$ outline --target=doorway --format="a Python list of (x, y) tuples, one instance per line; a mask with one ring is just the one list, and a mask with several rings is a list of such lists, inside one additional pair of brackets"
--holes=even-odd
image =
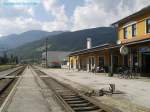
[(142, 58), (142, 66), (143, 64), (142, 69), (143, 73), (150, 73), (150, 52), (145, 52), (147, 53), (143, 53)]

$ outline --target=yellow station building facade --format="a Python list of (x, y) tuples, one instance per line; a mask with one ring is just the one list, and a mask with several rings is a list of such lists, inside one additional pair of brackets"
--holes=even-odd
[[(136, 65), (138, 67), (140, 72), (142, 76), (150, 76), (150, 26), (150, 6), (147, 7), (135, 13), (116, 22), (111, 25), (117, 29), (118, 37), (116, 44), (109, 43), (101, 45), (94, 47), (89, 47), (89, 48), (73, 52), (69, 55), (69, 61), (70, 65), (69, 67), (70, 69), (74, 69), (88, 71), (92, 71), (92, 69), (98, 67), (102, 66), (104, 67), (106, 72), (116, 73), (117, 72), (117, 68), (121, 66), (127, 66), (133, 69)], [(127, 49), (122, 50), (126, 50), (126, 54), (123, 55), (121, 50), (123, 47)]]

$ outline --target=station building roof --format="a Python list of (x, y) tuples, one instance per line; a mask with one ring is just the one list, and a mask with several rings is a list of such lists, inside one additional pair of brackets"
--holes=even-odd
[(135, 41), (122, 44), (114, 44), (110, 43), (102, 44), (98, 46), (93, 47), (90, 49), (86, 49), (80, 50), (73, 52), (70, 53), (69, 56), (74, 56), (87, 53), (96, 52), (97, 51), (108, 50), (112, 51), (111, 50), (120, 48), (122, 45), (128, 46), (129, 47), (133, 45), (140, 45), (138, 44), (142, 45), (146, 45), (145, 44), (150, 42), (150, 38), (148, 38), (144, 39)]
[(110, 47), (114, 46), (116, 45), (111, 43), (107, 43), (105, 44), (101, 44), (97, 46), (93, 47), (89, 49), (85, 49), (76, 51), (69, 54), (69, 56), (77, 55), (87, 53), (98, 51), (106, 49)]

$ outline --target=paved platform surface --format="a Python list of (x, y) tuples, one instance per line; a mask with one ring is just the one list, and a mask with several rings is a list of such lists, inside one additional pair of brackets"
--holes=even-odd
[(46, 106), (46, 102), (43, 97), (41, 91), (40, 93), (40, 88), (37, 84), (35, 80), (34, 75), (31, 70), (31, 69), (26, 68), (25, 73), (24, 71), (23, 77), (19, 85), (18, 84), (17, 90), (7, 110), (7, 112), (50, 112), (50, 111), (47, 105)]
[(83, 90), (84, 88), (95, 89), (108, 88), (110, 83), (114, 83), (116, 85), (116, 89), (123, 92), (125, 94), (114, 95), (110, 96), (96, 97), (102, 102), (111, 106), (116, 107), (120, 109), (124, 112), (150, 112), (150, 79), (120, 79), (116, 77), (109, 77), (103, 74), (96, 74), (85, 72), (79, 72), (73, 71), (66, 69), (49, 69), (39, 68), (43, 71), (54, 78), (55, 78), (58, 80), (68, 84), (76, 88), (76, 89)]

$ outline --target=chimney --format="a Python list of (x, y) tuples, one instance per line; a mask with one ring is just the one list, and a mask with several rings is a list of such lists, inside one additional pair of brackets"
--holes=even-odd
[(92, 47), (91, 38), (87, 38), (87, 49), (90, 49)]

